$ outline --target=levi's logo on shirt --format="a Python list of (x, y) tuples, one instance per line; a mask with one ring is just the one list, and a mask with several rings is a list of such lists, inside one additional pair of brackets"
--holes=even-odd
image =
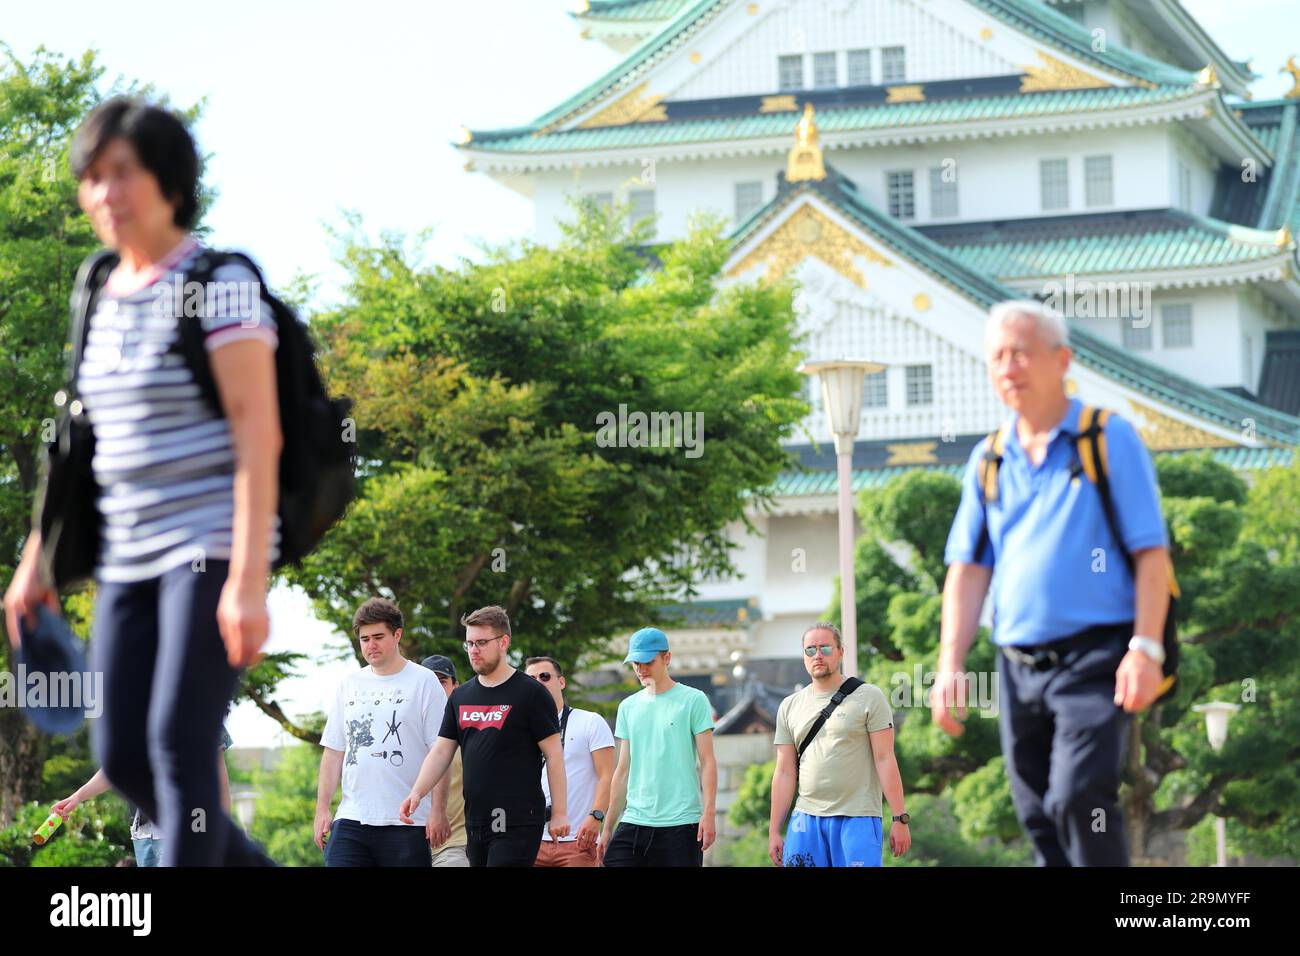
[(512, 705), (460, 705), (458, 717), (459, 727), (463, 729), (500, 729), (504, 724)]

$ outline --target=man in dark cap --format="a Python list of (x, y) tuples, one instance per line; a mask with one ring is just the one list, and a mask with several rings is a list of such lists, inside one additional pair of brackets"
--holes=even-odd
[[(448, 821), (451, 835), (444, 844), (433, 847), (432, 865), (436, 867), (468, 867), (469, 863), (465, 848), (467, 843), (465, 820), (461, 754), (457, 749), (449, 773), (450, 782), (447, 788), (444, 806), (439, 807), (439, 787), (432, 792), (434, 804), (431, 819)], [(459, 686), (458, 676), (453, 662), (446, 655), (432, 655), (422, 660), (422, 666), (432, 671), (439, 680), (449, 700), (454, 689)]]

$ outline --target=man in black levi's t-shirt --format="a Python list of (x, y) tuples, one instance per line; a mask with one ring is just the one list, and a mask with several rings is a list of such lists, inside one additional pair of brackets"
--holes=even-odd
[(554, 838), (565, 836), (569, 831), (566, 809), (565, 775), (558, 717), (552, 696), (542, 685), (508, 665), (509, 620), (503, 608), (487, 606), (461, 619), (466, 628), (466, 649), (476, 676), (456, 689), (448, 700), (438, 740), (423, 762), (418, 779), (398, 814), (404, 821), (447, 770), (458, 746), (462, 748), (467, 854), (471, 866), (533, 866), (547, 824), (540, 772), (545, 765), (553, 799), (549, 829)]

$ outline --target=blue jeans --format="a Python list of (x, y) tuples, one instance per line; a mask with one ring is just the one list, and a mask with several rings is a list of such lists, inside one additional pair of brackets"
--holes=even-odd
[(158, 839), (148, 838), (132, 838), (137, 867), (160, 867), (162, 841)]
[(425, 827), (421, 825), (366, 825), (351, 819), (337, 819), (332, 824), (324, 855), (326, 867), (407, 867), (416, 866), (428, 868), (432, 865), (432, 854), (427, 839)]
[(188, 564), (141, 583), (99, 583), (94, 615), (92, 649), (95, 669), (104, 675), (104, 711), (93, 728), (95, 749), (110, 783), (162, 830), (162, 866), (266, 866), (275, 865), (235, 825), (221, 807), (217, 760), (223, 717), (239, 680), (239, 672), (229, 666), (216, 621), (216, 607), (228, 573), (229, 562), (209, 559), (205, 571), (195, 572)]
[(791, 816), (784, 847), (783, 866), (791, 867), (882, 867), (883, 828), (881, 816), (816, 816), (797, 810)]

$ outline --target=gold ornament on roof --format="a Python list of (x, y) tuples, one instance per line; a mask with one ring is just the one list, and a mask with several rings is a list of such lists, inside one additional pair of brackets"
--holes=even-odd
[(935, 453), (937, 442), (931, 441), (901, 444), (890, 444), (886, 445), (889, 456), (885, 464), (891, 466), (937, 464), (938, 460)]
[(1293, 88), (1285, 94), (1285, 98), (1300, 98), (1300, 66), (1297, 65), (1295, 56), (1293, 54), (1279, 72), (1291, 74), (1294, 82)]
[(1197, 75), (1196, 81), (1198, 86), (1211, 87), (1218, 87), (1221, 85), (1216, 70), (1212, 64), (1203, 68)]
[(1294, 243), (1294, 238), (1291, 230), (1289, 224), (1284, 224), (1277, 232), (1275, 240), (1276, 245), (1282, 248), (1290, 248)]
[(924, 86), (920, 84), (887, 87), (886, 103), (896, 103), (919, 102), (925, 101)]
[(853, 260), (860, 258), (873, 265), (892, 268), (894, 263), (854, 234), (849, 232), (811, 205), (804, 205), (730, 269), (727, 274), (736, 278), (760, 263), (766, 263), (765, 281), (777, 281), (806, 259), (817, 258), (862, 289), (867, 289), (867, 280)]
[(1099, 77), (1066, 63), (1039, 50), (1037, 54), (1041, 62), (1040, 66), (1026, 65), (1021, 67), (1027, 75), (1021, 79), (1020, 93), (1097, 88), (1114, 86), (1109, 80)]
[(1155, 451), (1226, 447), (1235, 447), (1238, 443), (1161, 413), (1148, 405), (1129, 399), (1128, 404), (1134, 416), (1133, 423), (1147, 448)]
[(763, 96), (758, 112), (763, 113), (794, 111), (798, 109), (795, 95), (789, 94)]
[(580, 129), (596, 128), (642, 122), (661, 122), (667, 120), (666, 106), (661, 105), (663, 94), (646, 95), (649, 83), (643, 83), (578, 125)]
[(813, 180), (823, 180), (826, 176), (813, 105), (809, 102), (805, 104), (803, 115), (796, 127), (796, 143), (789, 155), (786, 176), (787, 182), (795, 182)]

